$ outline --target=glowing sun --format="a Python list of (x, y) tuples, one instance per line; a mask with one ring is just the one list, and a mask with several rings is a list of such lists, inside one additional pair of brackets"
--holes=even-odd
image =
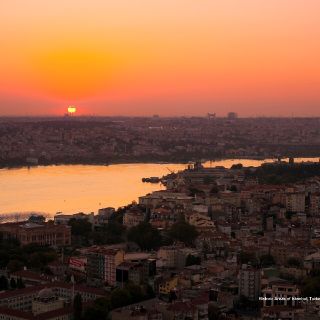
[(72, 106), (69, 106), (67, 110), (68, 110), (68, 112), (70, 115), (75, 114), (77, 110), (76, 107)]

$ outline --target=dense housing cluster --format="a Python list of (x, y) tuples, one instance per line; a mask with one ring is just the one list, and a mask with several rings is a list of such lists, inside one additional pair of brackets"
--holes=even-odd
[(0, 120), (0, 166), (76, 163), (92, 164), (97, 163), (102, 164), (124, 162), (159, 161), (176, 162), (224, 157), (243, 158), (271, 158), (281, 156), (318, 156), (320, 140), (319, 118), (210, 118), (195, 117), (191, 118), (82, 118), (68, 118), (22, 119), (18, 120), (4, 119)]
[(101, 208), (98, 213), (57, 214), (52, 221), (46, 221), (41, 217), (33, 216), (26, 222), (0, 224), (1, 241), (0, 314), (1, 319), (55, 319), (106, 319), (109, 315), (113, 319), (151, 319), (156, 320), (205, 319), (286, 319), (290, 320), (319, 319), (320, 313), (319, 289), (320, 273), (320, 163), (295, 163), (292, 158), (290, 163), (280, 161), (255, 168), (246, 168), (239, 164), (227, 169), (223, 167), (207, 168), (198, 163), (190, 164), (188, 169), (160, 178), (166, 189), (140, 196), (138, 202), (118, 209), (110, 208)]

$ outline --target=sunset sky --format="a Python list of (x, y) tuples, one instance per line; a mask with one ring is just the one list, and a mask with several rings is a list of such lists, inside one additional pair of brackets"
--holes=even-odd
[(222, 116), (229, 111), (236, 111), (242, 116), (320, 116), (320, 0), (123, 0), (2, 0), (0, 4), (0, 115), (62, 115), (70, 104), (77, 106), (78, 114), (105, 115), (203, 115), (210, 111)]

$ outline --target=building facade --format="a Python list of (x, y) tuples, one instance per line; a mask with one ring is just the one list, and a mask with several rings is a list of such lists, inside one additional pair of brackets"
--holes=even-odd
[(108, 249), (101, 247), (94, 247), (88, 251), (87, 256), (87, 272), (88, 282), (95, 285), (100, 285), (103, 283), (112, 286), (116, 286), (116, 267), (124, 261), (124, 251), (119, 249)]
[(0, 224), (0, 231), (2, 234), (4, 239), (16, 239), (23, 245), (27, 245), (32, 243), (42, 245), (57, 246), (55, 247), (64, 246), (69, 246), (71, 243), (71, 229), (69, 226), (61, 225), (55, 225), (51, 223), (47, 223), (39, 224), (27, 222), (20, 222), (16, 223), (8, 223)]
[(248, 299), (253, 301), (257, 301), (259, 298), (261, 287), (261, 273), (260, 269), (253, 268), (252, 266), (243, 264), (241, 268), (239, 274), (239, 295), (248, 298)]

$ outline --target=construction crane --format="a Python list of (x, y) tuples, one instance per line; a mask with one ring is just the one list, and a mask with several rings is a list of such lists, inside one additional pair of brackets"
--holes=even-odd
[(175, 172), (169, 168), (167, 166), (166, 168), (171, 174), (175, 174)]

